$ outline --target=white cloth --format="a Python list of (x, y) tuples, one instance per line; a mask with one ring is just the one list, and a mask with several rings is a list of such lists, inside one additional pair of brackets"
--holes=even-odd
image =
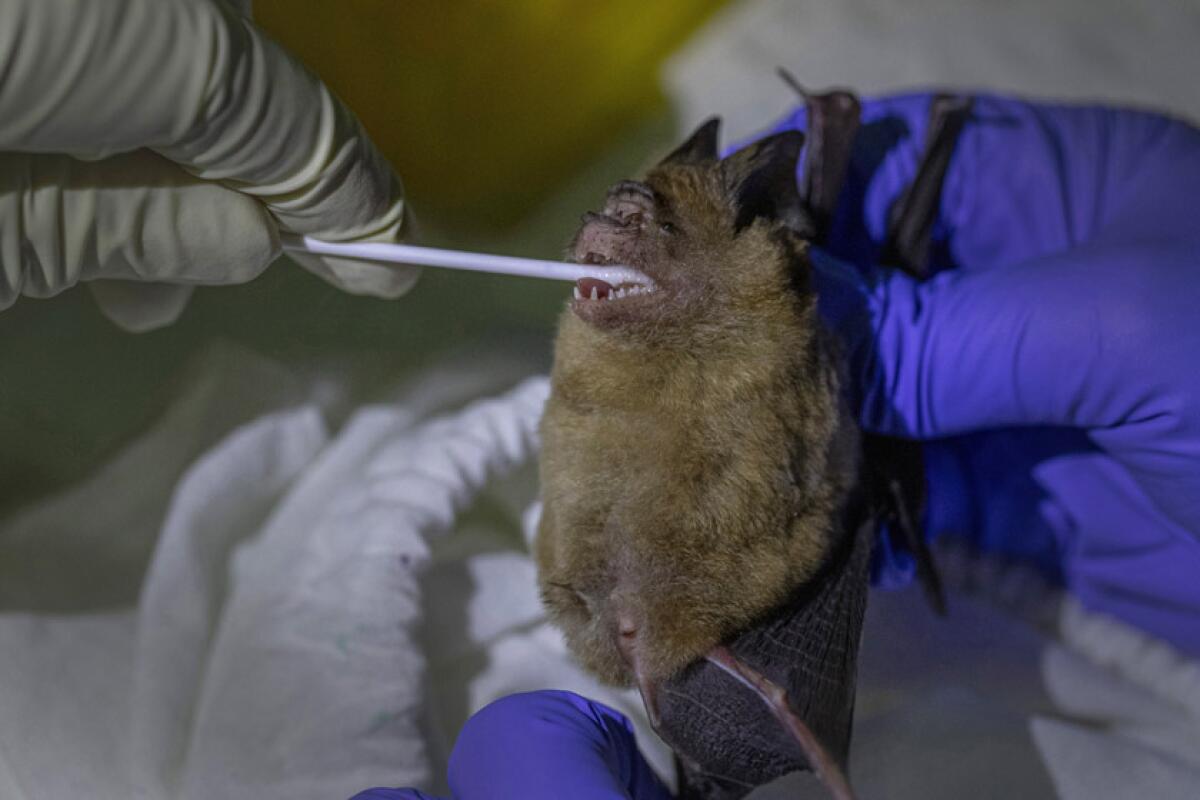
[[(451, 529), (458, 513), (494, 474), (528, 460), (547, 385), (535, 379), (496, 401), (477, 403), (457, 415), (420, 421), (400, 407), (363, 408), (333, 437), (316, 406), (302, 402), (243, 424), (193, 463), (169, 492), (170, 498), (136, 609), (68, 614), (8, 613), (0, 616), (0, 793), (5, 800), (60, 797), (117, 798), (325, 798), (345, 796), (370, 785), (427, 784), (433, 773), (425, 745), (424, 659), (418, 637), (422, 606), (420, 580), (430, 561), (429, 538)], [(131, 520), (148, 498), (136, 496), (130, 474), (154, 474), (163, 451), (140, 441), (82, 489), (65, 493), (9, 522), (0, 539), (15, 542), (36, 535), (87, 544), (92, 499), (105, 487), (118, 508), (106, 517)], [(197, 413), (168, 415), (183, 429), (214, 412), (210, 406)], [(262, 376), (226, 369), (227, 389)], [(230, 405), (234, 392), (209, 392), (209, 404)], [(197, 405), (190, 394), (180, 404)]]
[[(429, 413), (471, 384), (470, 376), (452, 381), (444, 369), (409, 392), (412, 403), (362, 408), (334, 435), (303, 390), (279, 391), (282, 407), (235, 428), (174, 480), (142, 483), (158, 499), (130, 491), (135, 476), (194, 448), (196, 420), (226, 418), (239, 401), (231, 388), (272, 374), (265, 364), (217, 358), (155, 430), (85, 484), (12, 519), (0, 529), (0, 545), (38, 535), (89, 550), (98, 531), (110, 536), (120, 524), (152, 526), (158, 534), (135, 608), (0, 613), (0, 799), (245, 798), (291, 800), (342, 798), (373, 785), (412, 785), (443, 792), (445, 763), (456, 732), (471, 712), (511, 692), (550, 687), (572, 689), (612, 704), (636, 720), (640, 741), (657, 770), (669, 773), (669, 754), (648, 730), (636, 695), (602, 688), (577, 669), (540, 608), (528, 546), (535, 521), (534, 431), (548, 385), (539, 377), (452, 414)], [(851, 776), (863, 797), (1190, 797), (1200, 782), (1200, 667), (1120, 625), (1088, 615), (1019, 569), (997, 569), (950, 552), (941, 556), (950, 595), (950, 618), (933, 618), (916, 591), (872, 593), (864, 641)], [(755, 798), (782, 798), (812, 779), (794, 776), (757, 792)], [(46, 604), (46, 597), (13, 585), (6, 606)], [(120, 603), (107, 591), (74, 596), (75, 607)]]

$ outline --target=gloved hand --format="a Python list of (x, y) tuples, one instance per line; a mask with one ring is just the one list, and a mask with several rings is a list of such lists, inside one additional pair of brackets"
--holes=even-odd
[[(1133, 624), (1200, 657), (1200, 289), (1200, 132), (1176, 120), (1134, 111), (1037, 105), (998, 97), (979, 97), (949, 165), (930, 258), (938, 273), (923, 284), (877, 265), (891, 203), (912, 180), (924, 143), (929, 95), (889, 97), (865, 104), (863, 123), (827, 253), (816, 253), (822, 309), (848, 342), (862, 422), (867, 430), (924, 440), (930, 493), (927, 534), (958, 533), (983, 550), (1033, 560), (1062, 579), (1085, 605)], [(777, 129), (804, 128), (802, 108), (779, 123)]]
[[(506, 696), (474, 714), (462, 728), (450, 759), (447, 777), (455, 800), (631, 800), (669, 800), (671, 795), (652, 772), (637, 749), (632, 727), (625, 717), (609, 707), (568, 692), (544, 691)], [(351, 800), (437, 800), (416, 790), (375, 788), (360, 793)]]
[[(104, 311), (128, 328), (145, 329), (168, 323), (181, 311), (193, 285), (240, 283), (257, 276), (280, 252), (278, 232), (283, 229), (333, 240), (395, 240), (407, 230), (401, 184), (352, 115), (319, 80), (224, 0), (0, 0), (0, 152), (0, 193), (0, 310), (12, 304), (19, 294), (46, 298), (84, 280), (107, 279), (91, 285)], [(394, 298), (415, 282), (416, 270), (326, 258), (297, 257), (304, 266), (345, 290)]]

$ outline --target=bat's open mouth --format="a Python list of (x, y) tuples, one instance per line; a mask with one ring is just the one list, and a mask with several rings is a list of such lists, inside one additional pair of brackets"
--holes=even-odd
[(653, 286), (624, 283), (615, 286), (605, 281), (594, 278), (582, 278), (575, 284), (574, 297), (575, 301), (602, 302), (609, 302), (653, 294), (656, 290)]
[[(595, 277), (583, 277), (576, 282), (571, 306), (573, 311), (586, 321), (593, 323), (617, 322), (622, 319), (630, 319), (642, 316), (656, 300), (655, 296), (661, 288), (651, 280), (646, 283), (621, 282), (617, 285)], [(587, 252), (580, 262), (602, 266), (615, 263), (612, 258), (598, 252)]]
[(655, 195), (649, 187), (635, 181), (624, 181), (609, 192), (603, 212), (589, 212), (583, 215), (582, 225), (570, 247), (570, 256), (580, 264), (607, 267), (622, 265), (632, 269), (636, 277), (620, 283), (602, 279), (609, 276), (584, 277), (577, 281), (571, 306), (576, 315), (588, 323), (605, 327), (638, 320), (654, 313), (654, 308), (662, 298), (652, 298), (662, 289), (658, 276), (646, 272), (643, 265), (647, 260), (643, 251), (648, 229), (652, 228), (655, 212)]

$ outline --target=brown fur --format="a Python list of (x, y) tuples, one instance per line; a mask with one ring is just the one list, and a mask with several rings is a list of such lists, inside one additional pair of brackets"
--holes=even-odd
[[(627, 685), (633, 678), (629, 651), (620, 646), (622, 627), (629, 630), (641, 677), (666, 678), (769, 611), (816, 573), (834, 545), (834, 516), (855, 478), (858, 435), (840, 400), (837, 361), (816, 316), (815, 296), (808, 287), (806, 244), (776, 213), (755, 214), (756, 184), (779, 185), (770, 171), (794, 170), (797, 143), (783, 166), (769, 145), (750, 147), (719, 163), (703, 151), (678, 153), (646, 175), (655, 200), (619, 210), (637, 215), (623, 227), (604, 220), (584, 226), (574, 244), (575, 256), (600, 241), (613, 257), (649, 273), (662, 288), (658, 295), (612, 306), (576, 301), (561, 316), (550, 397), (543, 420), (541, 476), (544, 508), (536, 549), (541, 591), (550, 614), (580, 662), (606, 681)], [(783, 176), (794, 186), (794, 171)]]

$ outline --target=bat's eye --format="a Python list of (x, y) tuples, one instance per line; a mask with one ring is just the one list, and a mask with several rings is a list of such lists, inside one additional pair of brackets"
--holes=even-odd
[(660, 231), (665, 234), (671, 235), (677, 233), (677, 227), (673, 223), (669, 222), (662, 222), (659, 226)]

